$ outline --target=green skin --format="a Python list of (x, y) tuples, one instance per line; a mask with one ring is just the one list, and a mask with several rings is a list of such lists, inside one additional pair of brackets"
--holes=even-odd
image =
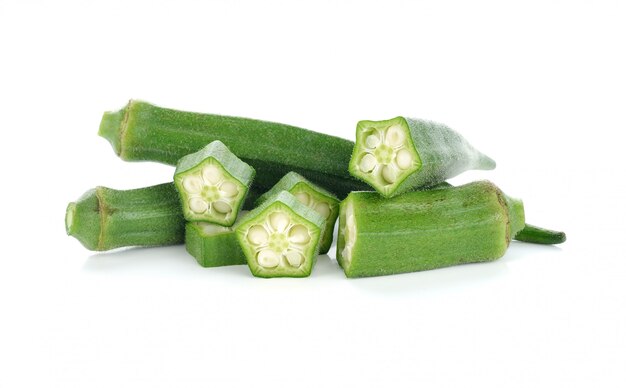
[[(171, 182), (143, 188), (130, 190), (117, 190), (104, 187), (98, 187), (88, 191), (75, 202), (69, 204), (66, 211), (66, 228), (67, 234), (76, 238), (89, 250), (102, 251), (123, 247), (138, 246), (155, 246), (179, 244), (184, 243), (185, 222), (175, 185)], [(248, 194), (242, 209), (252, 209), (256, 200), (260, 194), (252, 189)]]
[(515, 235), (514, 239), (519, 241), (532, 243), (543, 244), (560, 244), (566, 242), (566, 236), (565, 232), (555, 231), (527, 224), (517, 235)]
[(318, 202), (325, 202), (329, 204), (330, 208), (330, 215), (325, 220), (325, 224), (320, 243), (319, 254), (326, 254), (329, 250), (333, 240), (333, 233), (334, 227), (339, 211), (339, 200), (330, 192), (309, 181), (302, 176), (294, 172), (290, 172), (283, 177), (274, 187), (264, 194), (260, 196), (256, 202), (258, 206), (268, 199), (275, 196), (281, 191), (287, 191), (294, 195), (301, 192), (305, 192), (311, 197)]
[[(305, 277), (309, 276), (319, 251), (319, 245), (321, 233), (324, 228), (324, 219), (316, 212), (298, 201), (293, 195), (286, 191), (281, 192), (265, 201), (259, 206), (240, 218), (234, 226), (240, 246), (245, 254), (250, 271), (254, 276), (263, 278), (286, 277)], [(304, 252), (305, 262), (300, 268), (267, 269), (259, 265), (256, 259), (256, 251), (247, 238), (247, 234), (250, 227), (264, 220), (274, 211), (282, 211), (288, 213), (292, 219), (305, 226), (309, 229), (311, 238)]]
[(120, 247), (137, 246), (153, 246), (179, 244), (184, 241), (184, 222), (177, 193), (172, 183), (168, 183), (144, 188), (129, 190), (116, 190), (104, 187), (98, 187), (87, 192), (75, 202), (69, 203), (66, 213), (66, 228), (67, 234), (76, 238), (89, 250), (104, 251)]
[(255, 185), (259, 191), (266, 191), (279, 181), (281, 177), (291, 171), (296, 171), (310, 180), (329, 189), (343, 199), (350, 191), (368, 189), (366, 185), (351, 177), (347, 168), (354, 143), (348, 140), (288, 125), (251, 119), (180, 111), (158, 107), (145, 102), (132, 100), (120, 111), (104, 113), (98, 134), (107, 139), (122, 159), (132, 161), (155, 161), (173, 165), (182, 157), (198, 150), (214, 140), (221, 140), (236, 155), (256, 169)]
[[(397, 117), (389, 120), (377, 121), (361, 121), (357, 124), (356, 141), (349, 166), (349, 171), (353, 176), (366, 182), (384, 197), (391, 197), (405, 192), (434, 186), (465, 171), (473, 169), (488, 170), (495, 168), (495, 162), (474, 148), (459, 134), (445, 125), (424, 120), (413, 119), (404, 117)], [(406, 133), (407, 149), (415, 160), (409, 169), (403, 170), (394, 183), (388, 183), (382, 180), (375, 174), (364, 172), (359, 167), (359, 163), (366, 152), (366, 138), (372, 133), (372, 129), (381, 130), (388, 128), (393, 125), (399, 125)], [(378, 163), (389, 163), (393, 158), (392, 150), (383, 146), (378, 148), (372, 153), (376, 158)]]
[(224, 227), (222, 231), (209, 233), (204, 230), (201, 223), (194, 222), (190, 222), (186, 224), (185, 233), (185, 241), (186, 249), (197, 261), (202, 267), (212, 267), (234, 265), (242, 265), (247, 263), (246, 258), (241, 248), (237, 239), (236, 232), (230, 228)]
[[(230, 226), (235, 222), (237, 215), (243, 204), (248, 190), (251, 185), (255, 175), (255, 170), (236, 156), (220, 141), (214, 141), (197, 152), (184, 156), (178, 161), (176, 170), (174, 176), (174, 181), (181, 198), (181, 203), (186, 220), (191, 221), (207, 221), (225, 226)], [(233, 210), (225, 219), (217, 218), (208, 219), (191, 211), (187, 202), (188, 196), (182, 184), (183, 177), (200, 169), (208, 160), (214, 160), (221, 167), (222, 173), (230, 180), (235, 179), (238, 183), (239, 193), (235, 199)]]
[[(483, 180), (462, 186), (411, 192), (388, 200), (372, 192), (353, 192), (341, 203), (337, 251), (337, 258), (347, 277), (366, 277), (427, 270), (468, 263), (493, 261), (504, 255), (511, 240), (524, 226), (524, 210), (521, 201), (507, 197), (492, 183)], [(349, 203), (353, 206), (356, 229), (356, 235), (350, 262), (342, 254), (346, 243), (346, 212)]]

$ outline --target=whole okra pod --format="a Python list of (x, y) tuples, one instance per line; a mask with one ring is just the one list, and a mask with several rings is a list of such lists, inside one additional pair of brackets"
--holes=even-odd
[[(504, 255), (512, 238), (525, 228), (524, 208), (521, 201), (507, 196), (491, 182), (480, 181), (457, 187), (447, 187), (431, 190), (410, 192), (388, 199), (372, 192), (352, 192), (340, 205), (337, 259), (347, 277), (375, 276), (435, 269), (459, 264), (492, 261)], [(545, 231), (556, 235), (558, 232)]]

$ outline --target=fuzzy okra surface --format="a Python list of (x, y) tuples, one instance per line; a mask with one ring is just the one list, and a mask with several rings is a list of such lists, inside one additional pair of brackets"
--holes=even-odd
[(352, 190), (366, 190), (368, 186), (350, 176), (348, 166), (354, 143), (348, 140), (288, 125), (246, 118), (188, 112), (162, 108), (142, 101), (132, 100), (119, 111), (104, 113), (98, 134), (110, 142), (116, 153), (124, 160), (139, 161), (155, 161), (173, 165), (182, 157), (197, 151), (212, 141), (220, 140), (236, 155), (256, 169), (255, 186), (260, 191), (268, 190), (290, 171), (295, 171), (332, 192), (342, 198)]
[(375, 276), (426, 270), (461, 264), (496, 260), (505, 253), (512, 237), (524, 227), (524, 210), (521, 201), (507, 197), (492, 183), (484, 181), (457, 187), (448, 187), (432, 190), (411, 192), (387, 199), (373, 192), (353, 192), (341, 204), (339, 219), (339, 233), (337, 247), (337, 258), (347, 277)]

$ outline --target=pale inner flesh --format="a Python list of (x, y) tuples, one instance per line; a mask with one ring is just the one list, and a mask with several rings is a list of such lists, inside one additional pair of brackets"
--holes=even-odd
[(185, 174), (182, 178), (182, 185), (186, 194), (186, 203), (190, 211), (196, 215), (203, 216), (206, 220), (217, 219), (226, 219), (230, 217), (232, 212), (237, 209), (241, 184), (233, 179), (225, 175), (221, 167), (213, 162), (209, 162), (201, 168)]
[(330, 204), (326, 201), (319, 200), (309, 193), (305, 191), (298, 191), (293, 193), (297, 200), (303, 204), (314, 210), (319, 214), (326, 220), (330, 217), (332, 210)]
[(411, 168), (415, 166), (415, 158), (412, 152), (410, 151), (411, 143), (405, 128), (399, 124), (394, 124), (389, 126), (377, 127), (370, 127), (365, 129), (363, 135), (363, 140), (359, 142), (360, 151), (357, 162), (357, 167), (367, 180), (381, 186), (387, 186), (392, 185), (399, 181), (403, 176), (409, 173)]
[(293, 268), (300, 268), (305, 262), (305, 255), (312, 238), (311, 233), (307, 226), (297, 222), (289, 213), (281, 210), (277, 210), (268, 214), (265, 218), (254, 224), (249, 227), (246, 234), (246, 238), (254, 252), (254, 256), (259, 266), (266, 269)]
[(353, 206), (351, 202), (348, 202), (346, 206), (345, 215), (345, 221), (343, 224), (343, 228), (339, 231), (342, 233), (344, 240), (344, 246), (341, 255), (343, 259), (343, 265), (347, 267), (350, 263), (352, 259), (352, 252), (357, 239), (356, 230), (356, 225)]

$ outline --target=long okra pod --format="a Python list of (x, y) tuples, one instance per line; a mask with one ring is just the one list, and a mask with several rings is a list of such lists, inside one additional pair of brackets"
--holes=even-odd
[(513, 236), (525, 227), (524, 207), (521, 201), (508, 197), (492, 183), (484, 181), (456, 187), (448, 187), (432, 190), (410, 192), (388, 199), (371, 192), (352, 192), (340, 205), (337, 258), (347, 277), (374, 276), (426, 270), (461, 264), (496, 260), (504, 254)]
[(132, 100), (120, 111), (104, 113), (98, 134), (110, 142), (116, 152), (122, 159), (132, 161), (155, 161), (173, 165), (183, 156), (195, 152), (214, 140), (220, 140), (236, 155), (256, 169), (255, 186), (267, 190), (277, 183), (280, 178), (290, 171), (295, 171), (341, 197), (354, 190), (366, 190), (368, 186), (349, 176), (348, 166), (354, 142), (344, 139), (288, 125), (245, 118), (187, 112), (158, 107), (142, 101)]

